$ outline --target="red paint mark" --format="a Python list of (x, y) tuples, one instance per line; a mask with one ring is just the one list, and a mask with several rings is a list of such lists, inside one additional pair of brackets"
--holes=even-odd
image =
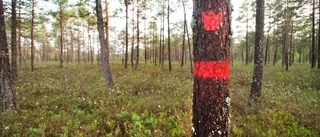
[(229, 60), (224, 60), (220, 61), (195, 61), (194, 64), (194, 76), (196, 76), (204, 78), (215, 78), (220, 79), (227, 78), (225, 79), (229, 78)]
[(213, 31), (217, 29), (220, 24), (221, 21), (223, 17), (223, 13), (221, 12), (220, 12), (217, 14), (213, 13), (215, 12), (211, 10), (209, 13), (207, 13), (203, 11), (201, 11), (202, 19), (203, 24), (204, 22), (204, 29), (208, 31)]

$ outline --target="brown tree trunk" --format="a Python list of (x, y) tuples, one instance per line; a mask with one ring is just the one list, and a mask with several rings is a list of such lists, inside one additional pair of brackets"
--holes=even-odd
[(134, 33), (135, 28), (134, 24), (135, 26), (134, 19), (134, 1), (132, 1), (132, 8), (133, 6), (132, 13), (132, 34), (131, 49), (131, 67), (133, 67), (134, 63), (134, 40), (135, 42), (134, 38), (135, 40)]
[(78, 28), (77, 44), (78, 44), (77, 52), (77, 56), (78, 60), (77, 59), (78, 63), (80, 63), (81, 59), (80, 55), (81, 51), (80, 46), (81, 48), (80, 35), (80, 25)]
[(316, 65), (316, 61), (315, 46), (315, 0), (313, 0), (312, 16), (312, 38), (311, 53), (311, 68), (314, 68)]
[[(114, 85), (110, 69), (109, 62), (109, 44), (108, 27), (106, 27), (106, 37), (103, 35), (105, 34), (104, 31), (103, 20), (102, 13), (101, 0), (96, 0), (96, 4), (97, 20), (99, 35), (101, 54), (101, 61), (103, 65), (103, 71), (105, 76), (105, 80), (107, 87), (110, 87)], [(108, 23), (108, 15), (106, 18), (106, 23)], [(108, 9), (108, 7), (105, 8)]]
[(287, 7), (286, 5), (285, 18), (285, 28), (284, 43), (284, 64), (286, 67), (286, 71), (288, 71), (289, 61), (288, 57), (289, 41), (288, 36), (289, 36), (288, 32), (289, 34), (289, 17), (288, 13), (289, 15), (288, 9), (289, 11), (288, 7), (289, 9), (288, 4), (288, 0), (286, 2)]
[(34, 0), (31, 1), (32, 5), (32, 14), (31, 29), (31, 71), (34, 71), (34, 52), (35, 54), (34, 49)]
[(19, 16), (18, 31), (19, 34), (18, 35), (18, 39), (19, 45), (18, 43), (19, 53), (19, 65), (21, 69), (22, 67), (22, 56), (21, 41), (21, 34), (22, 36), (21, 29), (21, 0), (19, 0)]
[(182, 2), (184, 17), (184, 21), (183, 26), (184, 28), (182, 40), (182, 47), (181, 62), (181, 67), (185, 66), (184, 65), (185, 53), (185, 42), (186, 28), (187, 30), (186, 25), (186, 16), (185, 5), (184, 0), (181, 0)]
[(126, 12), (126, 35), (125, 39), (126, 43), (125, 50), (125, 69), (127, 69), (128, 63), (128, 0), (125, 0)]
[(249, 39), (248, 36), (249, 38), (248, 27), (248, 15), (247, 13), (246, 27), (246, 65), (248, 65), (249, 61), (249, 44), (248, 43)]
[(16, 21), (17, 23), (16, 18), (16, 0), (12, 0), (12, 8), (11, 25), (11, 75), (12, 79), (15, 79), (17, 76), (17, 48), (16, 31)]
[(278, 48), (278, 39), (275, 37), (277, 36), (274, 37), (275, 41), (275, 48), (273, 62), (273, 67), (277, 62), (277, 57), (278, 59), (277, 54), (278, 50), (277, 52)]
[(319, 24), (318, 31), (318, 69), (320, 69), (320, 41), (319, 43), (320, 39), (320, 0), (319, 1), (319, 6), (318, 4), (319, 9), (319, 13), (318, 26)]
[(192, 131), (193, 137), (225, 136), (228, 136), (229, 107), (230, 100), (229, 97), (229, 77), (230, 43), (228, 39), (230, 32), (230, 0), (194, 0), (193, 19), (196, 22), (193, 28), (194, 50), (194, 80), (193, 103), (193, 126)]
[(250, 95), (248, 103), (249, 107), (252, 103), (259, 103), (259, 99), (261, 95), (262, 80), (263, 70), (263, 58), (262, 53), (263, 55), (262, 48), (263, 49), (264, 29), (264, 0), (256, 0), (257, 7), (256, 12), (256, 21), (255, 40), (254, 59), (254, 67), (253, 78)]
[(188, 47), (189, 53), (190, 67), (190, 71), (192, 75), (193, 73), (193, 63), (191, 50), (191, 46), (190, 41), (188, 27), (186, 22), (185, 25), (187, 35)]
[(161, 65), (163, 68), (165, 56), (164, 52), (165, 48), (165, 40), (164, 33), (164, 29), (165, 19), (164, 21), (165, 15), (165, 0), (163, 0), (163, 5), (161, 6), (163, 6), (162, 21), (162, 45), (161, 43), (162, 47), (161, 53), (162, 51), (161, 56)]
[(140, 32), (139, 25), (140, 23), (139, 18), (140, 12), (139, 7), (140, 9), (139, 5), (139, 1), (138, 0), (136, 6), (137, 4), (137, 12), (136, 10), (137, 14), (137, 25), (136, 23), (137, 27), (137, 46), (136, 50), (137, 50), (136, 58), (136, 62), (135, 66), (137, 67), (139, 63), (140, 51), (139, 44), (140, 46)]
[(171, 49), (170, 45), (171, 47), (170, 42), (170, 23), (169, 19), (170, 15), (169, 12), (170, 14), (170, 0), (168, 0), (167, 15), (168, 27), (168, 31), (167, 29), (168, 33), (168, 55), (169, 67), (169, 71), (172, 71), (171, 58)]
[(59, 57), (60, 61), (60, 68), (63, 68), (63, 29), (62, 22), (63, 20), (62, 16), (63, 18), (62, 11), (62, 2), (59, 2), (59, 6), (60, 12), (59, 11), (60, 21), (60, 57), (59, 55), (60, 59)]
[[(264, 57), (265, 58), (265, 66), (267, 64), (267, 60), (268, 60), (268, 52), (269, 52), (269, 32), (271, 28), (269, 24), (269, 28), (267, 33), (268, 35), (267, 35), (266, 50), (265, 50), (265, 56)], [(270, 24), (270, 23), (269, 23)]]
[(16, 107), (15, 98), (13, 93), (11, 77), (10, 76), (10, 69), (9, 56), (9, 52), (6, 35), (5, 24), (3, 5), (3, 1), (1, 0), (0, 1), (0, 24), (3, 24), (1, 25), (0, 26), (0, 95), (2, 96), (1, 101), (2, 106), (4, 110), (10, 109), (11, 110), (16, 111)]

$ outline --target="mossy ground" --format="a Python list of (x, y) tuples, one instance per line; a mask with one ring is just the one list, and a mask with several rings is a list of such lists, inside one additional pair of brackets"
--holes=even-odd
[[(182, 137), (191, 135), (192, 105), (192, 91), (193, 78), (189, 71), (188, 63), (184, 68), (180, 68), (178, 63), (174, 63), (173, 71), (169, 73), (167, 68), (141, 63), (139, 67), (125, 69), (121, 63), (117, 62), (111, 63), (115, 86), (111, 88), (106, 88), (101, 67), (96, 64), (66, 64), (61, 70), (58, 63), (54, 62), (36, 64), (36, 69), (33, 73), (28, 69), (20, 69), (18, 78), (14, 82), (14, 91), (16, 96), (18, 112), (17, 114), (7, 111), (0, 113), (0, 136), (139, 136), (175, 136)], [(231, 101), (231, 108), (230, 136), (319, 136), (320, 132), (320, 93), (320, 71), (316, 69), (311, 70), (309, 65), (296, 64), (287, 72), (279, 66), (265, 66), (264, 70), (262, 94), (260, 101), (258, 113), (252, 113), (252, 109), (246, 105), (250, 90), (252, 75), (252, 65), (245, 65), (236, 61), (231, 69), (230, 87)]]

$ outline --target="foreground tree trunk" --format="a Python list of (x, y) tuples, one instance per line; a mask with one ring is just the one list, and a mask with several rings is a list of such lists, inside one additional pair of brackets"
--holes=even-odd
[[(104, 34), (104, 30), (102, 14), (101, 0), (96, 0), (96, 4), (97, 20), (99, 35), (101, 55), (101, 61), (103, 66), (106, 84), (109, 88), (110, 87), (114, 85), (110, 69), (109, 62), (109, 52), (108, 35), (108, 28), (106, 28), (106, 32), (107, 36), (105, 38)], [(106, 23), (108, 23), (108, 15), (106, 18)], [(107, 6), (106, 9), (108, 8)]]
[(261, 95), (262, 80), (263, 68), (263, 62), (262, 51), (264, 35), (264, 0), (256, 0), (256, 25), (255, 38), (254, 65), (253, 80), (250, 95), (248, 103), (249, 107), (252, 103), (257, 103), (258, 101), (258, 99)]
[(230, 32), (230, 0), (194, 0), (193, 20), (196, 22), (193, 28), (194, 38), (194, 80), (193, 103), (193, 124), (192, 133), (194, 137), (224, 136), (228, 136), (229, 107), (230, 100), (229, 95), (229, 77), (230, 43), (228, 39)]
[(7, 42), (5, 27), (4, 13), (3, 6), (3, 2), (4, 1), (0, 0), (0, 24), (3, 24), (1, 25), (0, 26), (0, 92), (1, 90), (0, 95), (2, 96), (1, 101), (2, 106), (4, 110), (10, 109), (16, 111), (16, 106), (15, 99), (12, 88), (12, 83), (10, 75), (10, 70), (9, 55), (9, 51), (8, 47)]
[(170, 3), (169, 5), (170, 1), (168, 0), (167, 3), (168, 1), (168, 5), (167, 9), (168, 7), (167, 12), (168, 12), (167, 15), (168, 27), (168, 31), (167, 29), (168, 33), (168, 55), (169, 67), (169, 71), (172, 71), (171, 58), (171, 54), (170, 39), (170, 23), (169, 19), (170, 15), (169, 12), (170, 14)]
[(62, 24), (63, 18), (61, 17), (63, 17), (62, 13), (63, 15), (62, 10), (62, 2), (59, 2), (59, 6), (60, 10), (59, 12), (60, 20), (60, 68), (63, 68), (63, 28)]
[(16, 31), (16, 0), (12, 0), (12, 9), (11, 26), (11, 54), (12, 52), (11, 57), (11, 76), (13, 79), (17, 77), (17, 48)]

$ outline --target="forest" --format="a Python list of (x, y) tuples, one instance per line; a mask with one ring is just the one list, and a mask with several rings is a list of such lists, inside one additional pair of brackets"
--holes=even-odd
[(228, 136), (243, 137), (274, 137), (278, 136), (289, 137), (295, 136), (310, 137), (320, 137), (320, 1), (312, 0), (178, 0), (0, 0), (0, 137), (19, 136), (89, 136), (132, 137), (212, 137)]

